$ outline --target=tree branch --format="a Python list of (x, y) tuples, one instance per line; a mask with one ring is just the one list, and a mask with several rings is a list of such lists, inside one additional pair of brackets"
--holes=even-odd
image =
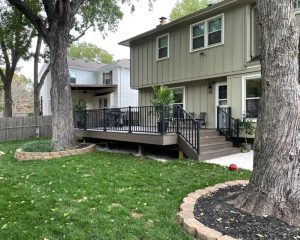
[(77, 15), (75, 14), (79, 11), (78, 10), (84, 2), (86, 0), (73, 0), (71, 3), (71, 8), (73, 15)]
[(4, 57), (6, 68), (6, 72), (10, 70), (10, 61), (8, 56), (7, 49), (3, 40), (0, 41), (0, 46), (2, 50)]
[(3, 83), (5, 82), (5, 75), (2, 69), (0, 67), (0, 76)]
[(86, 31), (92, 27), (92, 24), (90, 25), (76, 37), (72, 39), (72, 42), (78, 41), (79, 39), (85, 35)]
[(44, 38), (47, 43), (48, 41), (48, 31), (44, 24), (43, 23), (42, 19), (35, 14), (33, 12), (23, 1), (19, 0), (7, 0), (8, 2), (14, 6), (20, 11), (29, 19), (32, 24), (43, 37)]
[(51, 67), (51, 64), (48, 64), (47, 68), (42, 75), (39, 82), (37, 86), (37, 91), (38, 89), (39, 93), (43, 85), (46, 78), (46, 77), (50, 71)]

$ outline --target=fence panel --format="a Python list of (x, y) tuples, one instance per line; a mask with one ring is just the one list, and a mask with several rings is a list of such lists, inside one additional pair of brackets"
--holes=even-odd
[(0, 119), (0, 142), (18, 140), (22, 140), (31, 138), (44, 137), (50, 137), (52, 130), (52, 116), (28, 116), (24, 117), (1, 118)]

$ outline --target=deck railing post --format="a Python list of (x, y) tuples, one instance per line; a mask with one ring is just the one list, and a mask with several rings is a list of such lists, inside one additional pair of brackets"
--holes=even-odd
[(129, 131), (127, 132), (132, 133), (132, 115), (131, 106), (129, 106), (129, 124), (128, 122), (129, 126)]
[(236, 134), (238, 147), (240, 147), (240, 135), (239, 137), (240, 129), (240, 121), (238, 118), (236, 121)]
[(217, 106), (217, 131), (221, 130), (220, 129), (219, 122), (220, 117), (219, 119), (220, 112), (220, 108), (221, 107)]
[(200, 151), (200, 121), (196, 121), (197, 127), (197, 132), (196, 130), (197, 134), (196, 138), (197, 140), (197, 151), (199, 155)]
[(87, 128), (87, 110), (84, 110), (84, 130), (88, 129)]
[(103, 111), (103, 121), (104, 129), (102, 130), (106, 131), (107, 130), (107, 126), (106, 113), (106, 108), (104, 108)]
[(179, 105), (177, 105), (176, 110), (176, 115), (175, 115), (177, 119), (176, 118), (177, 124), (177, 134), (179, 134), (179, 113), (180, 109)]
[(166, 134), (165, 133), (165, 105), (162, 105), (162, 110), (161, 123), (162, 135)]
[(233, 137), (231, 123), (231, 116), (232, 112), (231, 111), (231, 107), (228, 107), (228, 130), (231, 137)]

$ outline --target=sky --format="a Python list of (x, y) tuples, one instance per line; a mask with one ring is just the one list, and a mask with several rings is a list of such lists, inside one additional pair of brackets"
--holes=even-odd
[[(159, 18), (163, 16), (168, 18), (173, 7), (178, 0), (156, 0), (153, 4), (153, 9), (149, 11), (148, 0), (140, 0), (139, 2), (135, 2), (135, 11), (131, 14), (129, 6), (122, 6), (122, 10), (124, 14), (123, 19), (121, 20), (117, 31), (113, 33), (108, 33), (104, 40), (102, 35), (99, 31), (94, 32), (93, 30), (88, 31), (85, 36), (81, 38), (80, 42), (84, 42), (83, 41), (95, 44), (113, 54), (115, 60), (126, 58), (130, 58), (130, 52), (128, 47), (125, 47), (118, 44), (120, 42), (127, 39), (144, 32), (156, 27), (159, 23)], [(28, 78), (33, 79), (33, 61), (25, 62), (21, 61), (19, 65), (20, 69), (20, 72)]]

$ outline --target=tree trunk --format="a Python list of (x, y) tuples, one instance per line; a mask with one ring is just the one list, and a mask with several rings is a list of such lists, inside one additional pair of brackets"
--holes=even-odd
[(4, 117), (12, 117), (12, 103), (13, 105), (12, 96), (12, 90), (11, 86), (12, 78), (10, 79), (6, 79), (6, 81), (3, 88), (4, 90)]
[(260, 101), (260, 105), (256, 137), (254, 144), (254, 170), (249, 184), (237, 199), (233, 202), (235, 206), (247, 212), (258, 215), (270, 215), (282, 220), (292, 225), (300, 226), (300, 134), (299, 130), (300, 114), (300, 91), (298, 83), (298, 47), (299, 41), (292, 0), (258, 0), (258, 9), (260, 28), (261, 61), (262, 71), (262, 96)]
[(42, 38), (39, 34), (37, 41), (36, 50), (35, 49), (34, 60), (34, 115), (38, 116), (39, 114), (40, 116), (40, 99), (39, 82), (38, 69), (39, 63), (40, 51), (42, 42)]
[(55, 150), (59, 150), (68, 149), (74, 147), (74, 135), (73, 114), (71, 96), (71, 92), (69, 76), (69, 72), (67, 60), (67, 49), (68, 35), (66, 36), (64, 28), (60, 26), (56, 31), (52, 29), (54, 31), (51, 35), (49, 41), (50, 53), (51, 75), (52, 80), (51, 95), (51, 105), (53, 117), (52, 130), (52, 139), (54, 146)]

